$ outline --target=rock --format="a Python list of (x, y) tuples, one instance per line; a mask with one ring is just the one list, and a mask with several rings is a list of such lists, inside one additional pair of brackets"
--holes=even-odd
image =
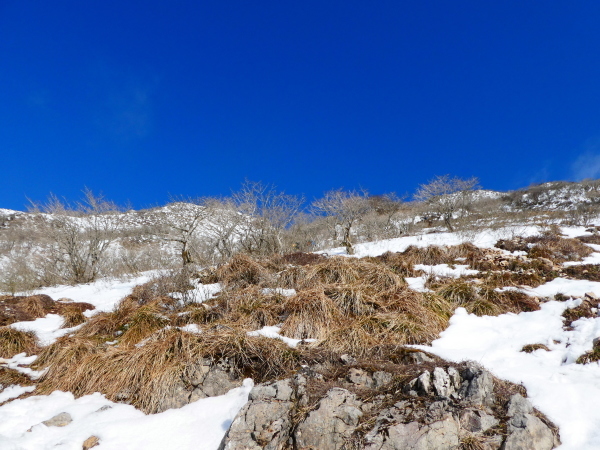
[(208, 359), (202, 359), (196, 364), (188, 366), (182, 376), (182, 379), (177, 383), (173, 385), (170, 391), (159, 403), (157, 408), (157, 412), (162, 412), (169, 409), (180, 408), (190, 403), (204, 398), (222, 395), (234, 388), (241, 386), (242, 381), (239, 377), (235, 376), (228, 361), (223, 359), (215, 363)]
[(447, 372), (442, 368), (436, 367), (433, 372), (433, 379), (432, 383), (435, 394), (441, 397), (448, 397), (455, 392), (454, 384), (451, 379)]
[(518, 394), (514, 394), (509, 401), (507, 414), (510, 418), (507, 429), (508, 435), (502, 447), (503, 450), (550, 450), (560, 443), (550, 428), (539, 418), (532, 414), (533, 408), (529, 401)]
[(94, 436), (90, 436), (90, 437), (86, 439), (83, 443), (82, 448), (82, 450), (88, 450), (99, 445), (100, 441), (98, 437)]
[(63, 412), (56, 415), (50, 419), (42, 422), (45, 425), (49, 427), (63, 427), (67, 425), (72, 422), (72, 418), (69, 413)]
[(380, 371), (376, 371), (373, 375), (373, 387), (375, 388), (379, 388), (384, 386), (388, 384), (392, 381), (392, 374), (388, 372)]
[(219, 450), (250, 449), (280, 450), (285, 447), (290, 436), (291, 424), (291, 413), (294, 405), (293, 400), (295, 396), (291, 380), (287, 379), (273, 383), (258, 385), (252, 389), (249, 396), (250, 400), (237, 415), (226, 435), (219, 446)]
[(426, 353), (422, 351), (410, 349), (413, 351), (407, 351), (403, 357), (402, 362), (409, 364), (420, 364), (428, 362), (432, 362), (435, 360)]
[(460, 416), (460, 423), (463, 429), (474, 433), (478, 432), (482, 433), (499, 424), (499, 421), (495, 417), (480, 410), (474, 409), (465, 409)]
[(509, 401), (507, 411), (507, 417), (513, 417), (517, 415), (529, 414), (534, 410), (530, 402), (519, 394), (514, 394)]
[(349, 365), (353, 365), (357, 364), (357, 360), (355, 358), (348, 354), (344, 354), (340, 356), (340, 359), (344, 364)]
[(346, 379), (350, 382), (358, 386), (365, 387), (373, 387), (374, 383), (373, 379), (368, 373), (363, 370), (355, 368), (351, 368), (348, 372)]
[(587, 292), (584, 297), (585, 299), (590, 300), (597, 300), (600, 298), (593, 292)]
[(402, 449), (419, 450), (426, 450), (443, 449), (445, 450), (458, 449), (460, 442), (459, 436), (460, 426), (451, 416), (443, 420), (434, 422), (428, 425), (423, 425), (416, 422), (412, 422), (405, 424), (397, 424), (389, 427), (387, 431), (387, 436), (379, 434), (375, 441), (366, 445), (364, 450), (398, 450)]
[(597, 337), (593, 339), (593, 348), (595, 349), (599, 347), (600, 347), (600, 337)]
[(346, 440), (352, 435), (360, 418), (363, 414), (360, 409), (361, 403), (357, 400), (355, 395), (344, 389), (334, 388), (328, 391), (325, 397), (320, 400), (317, 409), (309, 413), (305, 421), (299, 424), (294, 435), (297, 448), (309, 448), (335, 450), (343, 448)]
[(464, 380), (459, 391), (459, 396), (464, 399), (467, 403), (477, 406), (493, 406), (495, 399), (493, 391), (494, 385), (493, 378), (490, 373), (474, 362), (469, 362), (461, 373), (461, 376)]

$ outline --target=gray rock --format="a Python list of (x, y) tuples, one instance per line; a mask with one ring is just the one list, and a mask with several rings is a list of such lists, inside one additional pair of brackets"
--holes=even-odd
[(459, 434), (460, 430), (460, 426), (451, 416), (446, 419), (432, 423), (428, 425), (422, 425), (416, 422), (411, 422), (407, 424), (397, 424), (388, 428), (386, 436), (380, 434), (377, 439), (365, 446), (365, 450), (453, 450), (459, 448), (460, 442)]
[(291, 423), (290, 419), (293, 403), (281, 401), (272, 398), (251, 401), (247, 403), (237, 415), (220, 445), (219, 450), (255, 449), (278, 450), (285, 448), (290, 435)]
[(436, 367), (433, 372), (433, 379), (432, 383), (435, 394), (441, 397), (448, 397), (455, 392), (454, 384), (451, 379), (447, 372), (442, 368)]
[(552, 450), (557, 444), (554, 434), (551, 429), (547, 426), (538, 418), (531, 414), (515, 415), (508, 423), (508, 435), (502, 447), (503, 450)]
[(373, 375), (373, 386), (374, 388), (378, 388), (384, 386), (388, 384), (392, 381), (392, 374), (388, 372), (380, 371), (376, 371)]
[(348, 354), (344, 354), (340, 356), (340, 359), (344, 364), (349, 365), (353, 365), (357, 364), (357, 360), (352, 356)]
[(507, 417), (513, 417), (519, 415), (529, 414), (534, 410), (530, 402), (519, 394), (514, 394), (510, 399), (508, 404), (507, 413)]
[(463, 429), (473, 433), (480, 432), (482, 433), (499, 424), (499, 421), (495, 417), (480, 410), (474, 409), (467, 409), (462, 412), (460, 416), (460, 423)]
[(450, 378), (455, 390), (457, 391), (460, 389), (462, 381), (459, 371), (454, 367), (450, 367), (446, 370)]
[(533, 408), (530, 402), (519, 394), (515, 394), (511, 398), (508, 405), (507, 416), (510, 417), (507, 429), (508, 435), (502, 447), (503, 450), (549, 450), (558, 445), (558, 440), (550, 428), (541, 420), (533, 414)]
[(72, 418), (69, 413), (63, 412), (56, 415), (50, 419), (42, 422), (45, 425), (49, 427), (64, 427), (72, 422)]
[(312, 411), (305, 420), (298, 426), (294, 435), (295, 441), (298, 448), (309, 448), (333, 450), (341, 449), (346, 439), (350, 437), (358, 424), (359, 419), (363, 414), (360, 409), (361, 403), (357, 400), (355, 395), (344, 389), (334, 388), (328, 391), (325, 397), (321, 399), (316, 410)]
[(493, 378), (490, 373), (477, 364), (470, 361), (462, 372), (461, 375), (464, 380), (458, 394), (469, 404), (477, 406), (493, 406), (495, 399), (493, 391), (494, 385)]
[(372, 378), (365, 370), (355, 368), (351, 368), (348, 372), (346, 379), (350, 382), (358, 386), (365, 387), (373, 387), (374, 383)]
[(422, 351), (410, 349), (413, 351), (408, 351), (402, 359), (403, 363), (414, 364), (421, 364), (427, 362), (432, 362), (435, 360), (426, 353)]

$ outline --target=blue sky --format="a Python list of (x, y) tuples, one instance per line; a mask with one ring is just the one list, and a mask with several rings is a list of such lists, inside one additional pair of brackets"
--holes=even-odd
[(435, 175), (478, 176), (485, 188), (507, 190), (543, 181), (600, 177), (600, 2), (516, 1), (494, 2), (470, 1), (228, 1), (57, 1), (0, 0), (0, 208), (24, 209), (27, 197), (42, 201), (50, 192), (76, 200), (85, 186), (104, 193), (108, 198), (140, 208), (165, 203), (172, 196), (226, 195), (246, 178), (275, 184), (288, 193), (317, 197), (330, 188), (365, 188), (376, 195), (386, 192), (410, 193)]

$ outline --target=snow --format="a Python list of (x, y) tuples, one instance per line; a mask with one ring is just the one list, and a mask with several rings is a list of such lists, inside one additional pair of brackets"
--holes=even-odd
[[(39, 450), (59, 447), (66, 450), (80, 450), (84, 441), (92, 435), (100, 438), (99, 450), (143, 449), (147, 450), (186, 449), (213, 450), (217, 448), (235, 416), (247, 401), (249, 392), (253, 386), (252, 380), (246, 379), (241, 387), (232, 390), (223, 396), (205, 398), (189, 404), (179, 409), (172, 409), (155, 415), (146, 415), (132, 406), (110, 402), (103, 395), (96, 393), (75, 399), (71, 393), (56, 391), (46, 396), (36, 396), (15, 400), (0, 407), (0, 449)], [(68, 412), (74, 421), (64, 427), (48, 427), (40, 423), (62, 412)]]
[(40, 289), (34, 292), (34, 294), (44, 294), (48, 295), (54, 299), (68, 298), (78, 302), (86, 302), (95, 306), (95, 310), (86, 311), (84, 314), (89, 317), (101, 311), (111, 311), (114, 307), (121, 299), (130, 294), (133, 288), (138, 285), (143, 284), (151, 280), (155, 272), (151, 271), (125, 281), (116, 279), (104, 279), (91, 283), (72, 286), (66, 286), (64, 285)]
[[(485, 230), (478, 232), (471, 233), (457, 232), (449, 233), (451, 232), (434, 233), (403, 237), (379, 241), (356, 244), (354, 257), (378, 256), (388, 251), (393, 252), (404, 252), (409, 246), (426, 247), (432, 245), (446, 246), (457, 245), (468, 242), (473, 244), (481, 248), (492, 248), (499, 239), (509, 239), (515, 236), (521, 236), (526, 237), (536, 235), (540, 233), (540, 228), (536, 226), (521, 226), (517, 227), (507, 227), (494, 230)], [(329, 255), (346, 255), (346, 251), (344, 247), (340, 247), (318, 253), (325, 253)]]
[(261, 290), (262, 293), (267, 295), (272, 294), (278, 294), (282, 295), (286, 297), (290, 297), (296, 295), (296, 291), (295, 289), (271, 288), (266, 288)]
[(32, 392), (35, 390), (35, 386), (26, 386), (12, 385), (5, 388), (0, 394), (0, 404), (6, 401), (20, 396), (25, 393)]
[(295, 339), (286, 337), (280, 335), (281, 327), (277, 326), (266, 326), (259, 330), (246, 333), (250, 336), (262, 336), (275, 339), (280, 339), (290, 347), (295, 348), (299, 343), (304, 342), (308, 343), (316, 341), (316, 339)]
[(564, 294), (569, 296), (578, 297), (583, 297), (587, 292), (592, 292), (598, 296), (600, 296), (600, 282), (597, 282), (585, 280), (573, 280), (559, 277), (549, 282), (535, 288), (523, 289), (523, 291), (529, 295), (545, 298), (551, 298), (558, 293)]
[[(600, 318), (581, 319), (573, 323), (574, 331), (564, 331), (561, 314), (566, 308), (576, 306), (578, 301), (557, 302), (551, 301), (542, 305), (540, 311), (501, 315), (497, 317), (479, 317), (469, 314), (462, 308), (458, 308), (450, 321), (450, 325), (430, 347), (418, 346), (451, 361), (473, 360), (483, 365), (497, 376), (515, 383), (521, 383), (526, 387), (530, 401), (560, 427), (561, 450), (600, 449), (600, 410), (597, 406), (600, 401), (600, 365), (596, 363), (581, 365), (574, 363), (578, 356), (592, 349), (592, 340), (600, 335)], [(538, 350), (530, 354), (519, 351), (525, 344), (544, 343), (551, 351)]]
[(46, 346), (54, 343), (57, 339), (78, 329), (81, 325), (69, 328), (60, 329), (64, 321), (64, 320), (60, 315), (54, 314), (48, 314), (47, 316), (30, 321), (17, 322), (10, 325), (13, 328), (22, 331), (32, 331), (36, 333), (41, 345)]
[(426, 292), (430, 291), (426, 288), (425, 289), (425, 284), (427, 280), (427, 276), (423, 276), (419, 277), (405, 277), (405, 281), (407, 282), (409, 288), (416, 291), (421, 292)]
[(447, 264), (429, 265), (419, 264), (414, 266), (414, 269), (423, 271), (430, 275), (433, 275), (443, 277), (452, 277), (457, 278), (463, 276), (470, 275), (474, 275), (480, 272), (476, 270), (470, 269), (468, 265), (456, 265), (453, 267), (451, 267)]

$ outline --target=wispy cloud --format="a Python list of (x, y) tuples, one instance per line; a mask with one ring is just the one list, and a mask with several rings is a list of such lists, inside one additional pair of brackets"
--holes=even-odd
[(585, 151), (578, 156), (572, 164), (571, 169), (572, 178), (578, 181), (588, 178), (600, 178), (600, 138), (588, 141)]

